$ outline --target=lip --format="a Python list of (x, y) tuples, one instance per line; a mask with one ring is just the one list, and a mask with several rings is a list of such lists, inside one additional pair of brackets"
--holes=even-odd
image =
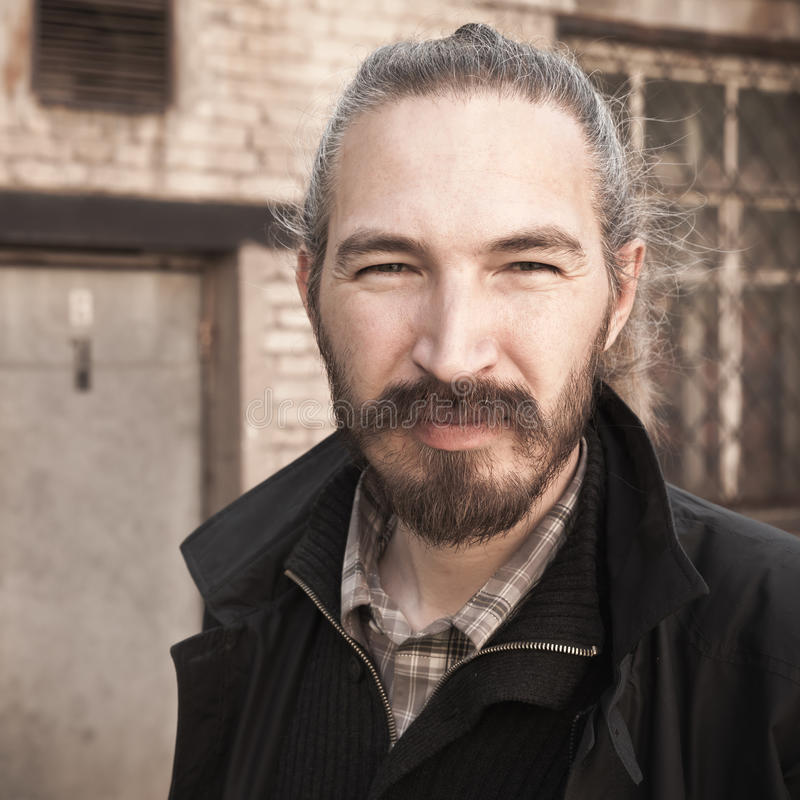
[(460, 450), (476, 449), (485, 446), (497, 436), (498, 432), (496, 428), (485, 423), (481, 424), (434, 423), (428, 422), (415, 426), (414, 431), (418, 439), (424, 444), (435, 449), (455, 451)]

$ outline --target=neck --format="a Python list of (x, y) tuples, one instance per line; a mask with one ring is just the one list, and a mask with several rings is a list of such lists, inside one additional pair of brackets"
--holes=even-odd
[(561, 496), (572, 478), (578, 462), (579, 446), (576, 446), (560, 473), (520, 522), (506, 532), (500, 533), (484, 543), (454, 547), (432, 547), (401, 523), (389, 542), (379, 564), (380, 584), (404, 615), (414, 630), (419, 631), (440, 617), (455, 614), (514, 553)]

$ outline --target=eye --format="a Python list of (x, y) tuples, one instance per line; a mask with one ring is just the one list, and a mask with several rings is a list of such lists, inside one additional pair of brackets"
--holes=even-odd
[(391, 263), (378, 264), (363, 268), (359, 270), (359, 274), (379, 273), (386, 274), (395, 274), (403, 272), (407, 270), (407, 265), (396, 262), (389, 262)]
[(543, 262), (527, 261), (518, 261), (516, 262), (512, 262), (509, 266), (513, 271), (528, 272), (549, 272), (557, 274), (560, 270), (555, 266)]

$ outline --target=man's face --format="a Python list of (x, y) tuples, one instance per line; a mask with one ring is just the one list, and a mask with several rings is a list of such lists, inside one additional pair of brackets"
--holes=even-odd
[[(481, 541), (518, 523), (573, 455), (589, 411), (597, 357), (615, 338), (628, 309), (611, 305), (598, 221), (592, 205), (592, 178), (581, 130), (572, 118), (556, 108), (487, 94), (469, 98), (406, 99), (361, 116), (346, 133), (337, 170), (328, 242), (317, 299), (318, 335), (337, 403), (348, 410), (350, 433), (372, 467), (385, 499), (413, 530), (435, 545)], [(376, 426), (357, 409), (373, 401), (393, 404), (398, 414), (382, 416)]]

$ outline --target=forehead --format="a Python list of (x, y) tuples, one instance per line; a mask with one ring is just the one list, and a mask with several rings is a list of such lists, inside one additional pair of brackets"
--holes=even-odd
[(581, 127), (570, 115), (555, 106), (491, 94), (468, 97), (409, 98), (380, 107), (359, 117), (345, 133), (339, 157), (330, 225), (330, 245), (361, 228), (377, 228), (405, 234), (453, 248), (479, 246), (481, 241), (535, 225), (557, 225), (572, 234), (592, 256), (599, 251), (600, 235), (592, 200), (592, 173)]

